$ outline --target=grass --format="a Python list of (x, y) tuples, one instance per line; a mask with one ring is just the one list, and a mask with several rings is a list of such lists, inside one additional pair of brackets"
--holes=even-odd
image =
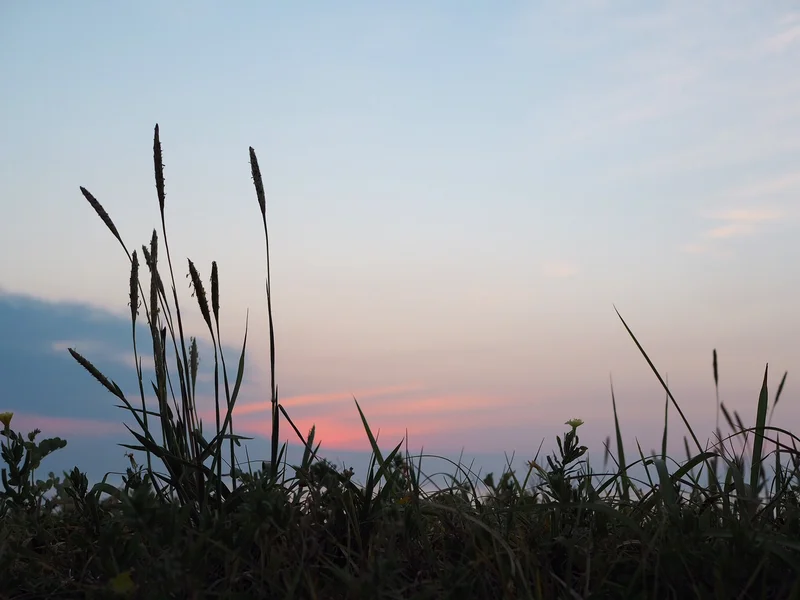
[[(616, 454), (607, 439), (603, 473), (592, 472), (579, 438), (580, 420), (569, 420), (553, 455), (532, 458), (523, 474), (507, 468), (496, 481), (492, 473), (482, 479), (458, 462), (448, 485), (430, 491), (430, 480), (422, 471), (422, 455), (412, 456), (402, 441), (388, 453), (381, 450), (358, 400), (354, 402), (373, 453), (363, 484), (356, 484), (352, 469), (339, 469), (320, 457), (313, 427), (304, 437), (280, 402), (276, 382), (266, 197), (255, 151), (250, 147), (251, 170), (264, 230), (266, 253), (266, 301), (269, 323), (272, 423), (270, 457), (254, 472), (249, 459), (239, 463), (235, 452), (245, 438), (234, 433), (233, 414), (243, 379), (247, 340), (246, 326), (234, 374), (230, 374), (219, 333), (220, 293), (216, 262), (211, 264), (210, 299), (196, 265), (189, 259), (187, 268), (196, 301), (212, 341), (214, 358), (215, 430), (210, 439), (204, 434), (195, 403), (199, 358), (196, 338), (186, 338), (167, 236), (164, 178), (158, 125), (154, 137), (154, 168), (168, 278), (162, 279), (159, 232), (139, 251), (129, 251), (107, 212), (86, 188), (80, 191), (124, 250), (130, 265), (131, 337), (137, 362), (138, 398), (131, 397), (72, 347), (68, 352), (132, 415), (130, 465), (119, 489), (104, 480), (92, 486), (78, 467), (60, 477), (34, 478), (43, 458), (67, 444), (59, 438), (37, 440), (38, 430), (24, 436), (11, 428), (12, 413), (1, 413), (3, 470), (0, 497), (0, 594), (6, 598), (322, 598), (800, 598), (800, 455), (795, 434), (769, 424), (786, 380), (785, 374), (771, 403), (766, 368), (752, 428), (719, 402), (717, 356), (712, 354), (718, 409), (731, 431), (725, 437), (717, 424), (714, 442), (703, 447), (666, 383), (621, 315), (617, 315), (667, 393), (661, 451), (645, 455), (637, 441), (637, 460), (627, 462), (612, 383)], [(687, 427), (686, 460), (674, 461), (666, 453), (670, 404)], [(143, 308), (155, 378), (145, 385), (137, 326)], [(287, 465), (286, 446), (279, 443), (283, 423), (305, 448), (300, 464)], [(644, 468), (645, 481), (634, 478), (633, 468)]]

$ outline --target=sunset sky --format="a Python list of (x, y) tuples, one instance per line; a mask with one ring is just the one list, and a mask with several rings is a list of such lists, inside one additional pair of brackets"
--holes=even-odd
[[(573, 416), (587, 421), (580, 431), (595, 463), (602, 463), (602, 441), (613, 432), (610, 377), (626, 441), (659, 448), (665, 393), (614, 312), (617, 307), (650, 355), (702, 440), (709, 438), (716, 419), (711, 350), (719, 352), (721, 400), (751, 424), (766, 362), (770, 362), (770, 395), (788, 369), (787, 386), (774, 418), (790, 430), (800, 425), (794, 375), (800, 364), (800, 19), (795, 2), (361, 2), (95, 2), (63, 3), (4, 2), (0, 8), (0, 208), (0, 410), (14, 410), (14, 428), (64, 437), (70, 444), (48, 468), (125, 469), (120, 442), (132, 442), (116, 400), (75, 363), (65, 348), (73, 346), (138, 398), (131, 346), (127, 256), (79, 192), (83, 185), (105, 206), (129, 248), (140, 248), (160, 224), (153, 175), (153, 127), (160, 124), (167, 186), (166, 215), (173, 265), (188, 332), (201, 338), (203, 422), (214, 425), (211, 342), (185, 277), (190, 257), (207, 283), (212, 259), (219, 263), (225, 359), (233, 372), (249, 312), (248, 362), (234, 426), (263, 450), (269, 435), (269, 379), (263, 232), (250, 173), (248, 146), (257, 151), (267, 190), (279, 391), (282, 402), (303, 433), (315, 422), (323, 448), (334, 456), (353, 456), (369, 447), (352, 397), (356, 397), (384, 446), (394, 447), (409, 430), (409, 450), (498, 457), (505, 451), (530, 459), (544, 438), (546, 451)], [(684, 428), (670, 410), (670, 447), (682, 455)], [(286, 426), (281, 439), (297, 441)]]

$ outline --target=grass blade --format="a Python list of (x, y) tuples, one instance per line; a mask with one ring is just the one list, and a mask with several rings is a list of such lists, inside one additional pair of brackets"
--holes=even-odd
[(766, 423), (767, 410), (769, 402), (768, 393), (768, 364), (767, 364), (759, 397), (756, 419), (755, 434), (752, 457), (750, 479), (751, 492), (755, 495), (757, 492), (757, 488), (761, 471), (762, 454), (764, 438), (764, 430)]
[(699, 451), (702, 453), (703, 449), (691, 426), (677, 402), (674, 398), (669, 389), (651, 360), (615, 306), (614, 308), (617, 314), (629, 334), (637, 346), (641, 353), (664, 388), (687, 428)]
[(625, 459), (624, 446), (619, 423), (614, 391), (613, 384), (613, 380), (610, 381), (612, 402), (618, 455), (617, 456), (620, 466), (620, 470), (622, 474), (621, 481), (622, 490), (621, 495), (627, 501), (629, 497), (629, 487), (630, 483), (628, 479), (627, 470), (627, 464)]

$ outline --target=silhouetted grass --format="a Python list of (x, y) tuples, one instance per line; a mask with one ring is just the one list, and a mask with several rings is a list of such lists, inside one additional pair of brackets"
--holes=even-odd
[[(558, 451), (542, 460), (535, 455), (520, 475), (508, 468), (496, 482), (492, 473), (481, 479), (468, 468), (455, 462), (450, 484), (429, 492), (421, 456), (412, 456), (401, 444), (383, 453), (359, 404), (355, 403), (373, 454), (362, 486), (353, 481), (354, 473), (319, 459), (313, 426), (304, 438), (280, 403), (276, 381), (265, 191), (255, 151), (250, 147), (251, 169), (266, 241), (266, 296), (269, 325), (272, 421), (270, 456), (256, 471), (237, 462), (236, 449), (244, 437), (233, 434), (233, 414), (243, 378), (247, 336), (246, 325), (234, 378), (228, 374), (219, 328), (220, 289), (216, 262), (211, 265), (210, 301), (196, 265), (187, 265), (195, 298), (211, 338), (214, 355), (215, 432), (206, 439), (195, 406), (198, 357), (196, 338), (186, 340), (167, 238), (164, 178), (158, 125), (154, 137), (154, 166), (171, 295), (159, 270), (158, 231), (140, 251), (149, 275), (142, 284), (138, 251), (129, 252), (106, 210), (84, 187), (81, 192), (122, 247), (130, 263), (130, 305), (139, 399), (134, 401), (74, 348), (69, 353), (135, 418), (134, 442), (123, 447), (144, 453), (143, 466), (132, 455), (121, 489), (102, 481), (92, 486), (78, 467), (61, 478), (34, 479), (42, 459), (67, 443), (59, 438), (37, 441), (38, 430), (25, 437), (11, 429), (11, 413), (0, 414), (3, 426), (0, 549), (0, 589), (6, 598), (136, 597), (147, 598), (793, 598), (800, 596), (800, 487), (796, 435), (767, 423), (780, 397), (786, 374), (770, 404), (766, 368), (753, 427), (747, 427), (719, 401), (717, 355), (712, 356), (718, 407), (732, 432), (724, 437), (718, 425), (715, 442), (704, 447), (648, 355), (620, 315), (622, 323), (667, 392), (661, 452), (645, 456), (637, 442), (637, 461), (627, 462), (612, 384), (616, 455), (607, 440), (603, 474), (590, 470), (577, 432), (583, 421), (572, 419), (557, 440)], [(686, 461), (673, 461), (666, 453), (670, 402), (687, 427)], [(305, 449), (300, 465), (288, 465), (278, 437), (282, 414)], [(143, 307), (156, 379), (145, 386), (136, 324)], [(636, 480), (630, 469), (643, 465), (647, 481)]]

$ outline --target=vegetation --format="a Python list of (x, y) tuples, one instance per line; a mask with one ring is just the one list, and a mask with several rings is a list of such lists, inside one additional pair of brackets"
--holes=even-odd
[[(203, 434), (195, 406), (199, 354), (195, 337), (186, 340), (166, 233), (164, 179), (158, 125), (154, 141), (155, 177), (169, 280), (161, 277), (158, 233), (140, 250), (149, 276), (142, 285), (139, 253), (129, 252), (107, 212), (85, 187), (81, 192), (123, 248), (130, 262), (130, 309), (140, 397), (133, 400), (73, 348), (68, 351), (134, 418), (139, 430), (131, 428), (130, 465), (119, 489), (104, 480), (92, 486), (79, 468), (42, 482), (34, 477), (44, 457), (67, 444), (58, 438), (36, 441), (38, 430), (25, 437), (12, 429), (12, 413), (1, 413), (3, 470), (0, 497), (0, 595), (11, 598), (131, 597), (136, 598), (269, 598), (328, 599), (363, 598), (791, 598), (800, 596), (800, 456), (793, 433), (768, 424), (767, 413), (777, 405), (785, 378), (770, 404), (765, 373), (753, 428), (716, 401), (732, 432), (724, 437), (717, 426), (715, 443), (703, 447), (633, 332), (622, 322), (667, 392), (661, 452), (626, 460), (612, 388), (617, 452), (606, 443), (606, 474), (592, 473), (579, 438), (580, 419), (569, 420), (565, 434), (557, 437), (558, 451), (541, 462), (537, 455), (518, 476), (510, 467), (496, 481), (491, 473), (482, 480), (458, 463), (450, 485), (428, 492), (420, 460), (399, 444), (386, 454), (381, 450), (357, 401), (356, 406), (373, 453), (363, 484), (355, 484), (352, 469), (341, 470), (318, 456), (314, 427), (304, 437), (280, 403), (276, 387), (265, 192), (255, 152), (250, 148), (251, 168), (266, 240), (266, 299), (269, 321), (272, 415), (271, 457), (257, 470), (236, 461), (242, 438), (234, 433), (232, 417), (243, 379), (247, 329), (234, 378), (230, 376), (219, 335), (219, 281), (216, 263), (211, 265), (210, 300), (196, 266), (188, 261), (188, 274), (214, 349), (215, 431), (209, 439)], [(686, 461), (679, 463), (666, 456), (667, 414), (671, 403), (689, 430)], [(149, 388), (145, 383), (136, 328), (143, 307), (156, 374)], [(280, 436), (281, 415), (305, 449), (301, 464), (288, 466)], [(630, 470), (637, 465), (648, 474), (643, 482), (635, 479)], [(714, 351), (714, 380), (719, 385)]]

